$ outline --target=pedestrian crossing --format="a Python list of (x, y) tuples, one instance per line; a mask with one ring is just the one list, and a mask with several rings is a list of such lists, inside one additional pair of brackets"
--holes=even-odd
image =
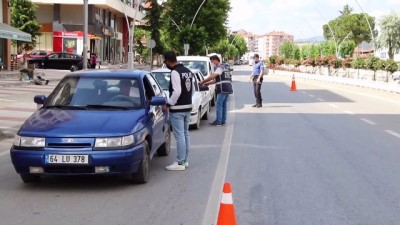
[(30, 85), (14, 87), (0, 87), (0, 130), (7, 133), (16, 133), (25, 120), (33, 113), (37, 110), (37, 105), (33, 101), (34, 95), (49, 95), (54, 88), (57, 84), (56, 82), (50, 83), (47, 85)]

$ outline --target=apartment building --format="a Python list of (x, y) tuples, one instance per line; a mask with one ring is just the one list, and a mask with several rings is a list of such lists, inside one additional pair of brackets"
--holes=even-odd
[(287, 40), (292, 41), (294, 40), (294, 36), (283, 32), (279, 32), (275, 31), (262, 35), (256, 35), (248, 32), (244, 30), (240, 30), (232, 33), (239, 35), (244, 38), (247, 44), (248, 49), (248, 53), (243, 56), (243, 60), (249, 60), (254, 53), (258, 53), (261, 59), (266, 59), (273, 55), (279, 54), (279, 50), (282, 43)]
[(31, 42), (31, 35), (21, 31), (11, 26), (10, 27), (11, 22), (10, 15), (10, 6), (8, 0), (0, 0), (0, 57), (0, 70), (11, 70), (11, 51), (12, 47), (11, 44), (11, 40), (15, 40), (26, 41)]
[(286, 33), (284, 32), (280, 32), (275, 31), (268, 33), (264, 36), (266, 36), (266, 49), (265, 56), (268, 57), (272, 56), (273, 55), (278, 55), (279, 53), (280, 47), (283, 42), (288, 40), (293, 42), (294, 40), (294, 36)]
[[(130, 27), (133, 23), (134, 16), (136, 21), (142, 21), (145, 15), (141, 9), (136, 12), (136, 4), (141, 4), (142, 0), (90, 0), (88, 3), (88, 35), (86, 44), (90, 51), (97, 54), (99, 60), (112, 63), (120, 62), (127, 58), (129, 38), (129, 31)], [(36, 49), (50, 50), (55, 52), (64, 51), (79, 54), (83, 54), (84, 18), (84, 5), (82, 0), (32, 0), (38, 7), (36, 13), (37, 19), (42, 26), (41, 33)]]

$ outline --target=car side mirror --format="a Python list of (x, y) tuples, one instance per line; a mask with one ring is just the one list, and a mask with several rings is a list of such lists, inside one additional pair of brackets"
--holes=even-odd
[(230, 71), (233, 71), (233, 68), (230, 68)]
[(208, 91), (209, 89), (209, 87), (205, 85), (199, 85), (200, 92), (201, 91)]
[(167, 102), (165, 97), (159, 97), (153, 96), (150, 102), (150, 105), (165, 105), (166, 103)]
[(34, 101), (37, 105), (37, 109), (41, 108), (45, 102), (46, 100), (46, 96), (42, 95), (37, 95), (34, 97)]

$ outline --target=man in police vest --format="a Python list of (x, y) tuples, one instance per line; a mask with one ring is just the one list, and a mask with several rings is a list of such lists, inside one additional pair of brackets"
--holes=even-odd
[(229, 72), (227, 72), (225, 67), (221, 63), (220, 58), (216, 55), (210, 56), (211, 63), (215, 64), (216, 71), (213, 73), (203, 81), (200, 81), (200, 84), (205, 84), (206, 85), (214, 83), (216, 84), (215, 87), (217, 95), (216, 106), (216, 117), (215, 121), (211, 122), (210, 125), (215, 126), (220, 126), (226, 124), (227, 114), (227, 103), (229, 95), (233, 93), (232, 80)]
[(170, 95), (166, 105), (163, 106), (163, 111), (166, 112), (169, 110), (171, 123), (173, 131), (177, 144), (177, 158), (174, 163), (166, 167), (167, 170), (178, 171), (185, 170), (188, 166), (188, 157), (190, 144), (189, 133), (189, 128), (190, 116), (192, 108), (193, 78), (192, 72), (187, 68), (177, 62), (176, 54), (173, 52), (165, 52), (164, 57), (167, 68), (171, 70), (171, 77), (169, 87), (169, 91)]

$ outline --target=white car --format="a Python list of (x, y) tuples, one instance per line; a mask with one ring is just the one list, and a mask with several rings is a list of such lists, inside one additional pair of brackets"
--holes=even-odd
[[(190, 124), (193, 128), (198, 129), (200, 128), (200, 123), (201, 119), (207, 120), (210, 112), (211, 100), (211, 94), (209, 88), (206, 86), (199, 85), (198, 81), (204, 80), (204, 77), (199, 69), (191, 69), (192, 73), (195, 75), (195, 79), (193, 79), (194, 92), (192, 96), (192, 108), (190, 120)], [(158, 82), (168, 97), (169, 97), (169, 91), (170, 75), (171, 71), (167, 68), (162, 68), (151, 71), (154, 77)]]
[(400, 80), (400, 70), (397, 71), (392, 74), (392, 77), (394, 81), (399, 80)]
[[(204, 77), (206, 78), (211, 75), (214, 70), (215, 72), (215, 68), (214, 66), (211, 62), (209, 57), (207, 56), (177, 56), (177, 61), (182, 64), (186, 67), (190, 69), (196, 69), (200, 70)], [(213, 84), (208, 86), (210, 90), (211, 96), (211, 106), (215, 106), (216, 99), (215, 84)], [(165, 63), (162, 68), (166, 68)]]

